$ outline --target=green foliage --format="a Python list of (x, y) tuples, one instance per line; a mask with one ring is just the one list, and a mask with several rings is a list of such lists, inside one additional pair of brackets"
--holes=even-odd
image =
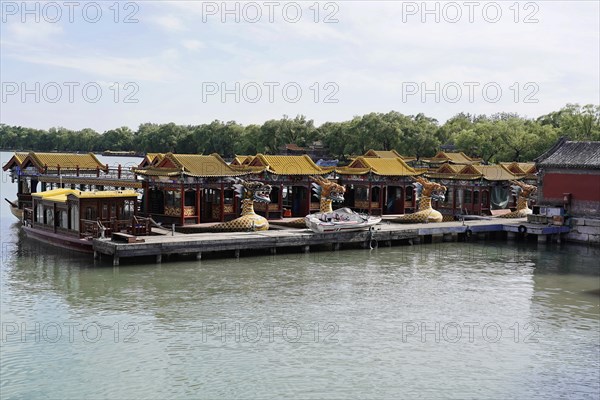
[(101, 134), (88, 128), (76, 132), (57, 126), (46, 130), (0, 124), (0, 149), (48, 151), (75, 151), (134, 150), (140, 152), (167, 152), (209, 154), (214, 152), (231, 159), (235, 154), (252, 155), (257, 153), (278, 154), (286, 144), (294, 143), (305, 148), (320, 139), (331, 156), (343, 160), (371, 149), (382, 150), (395, 150), (404, 155), (420, 158), (432, 156), (443, 144), (450, 144), (470, 155), (481, 157), (486, 162), (515, 161), (530, 161), (545, 151), (562, 135), (574, 140), (600, 140), (600, 106), (569, 104), (562, 109), (532, 120), (508, 113), (500, 113), (489, 116), (459, 113), (440, 126), (436, 120), (423, 114), (405, 115), (395, 111), (385, 113), (370, 113), (340, 122), (326, 122), (316, 128), (314, 122), (301, 115), (266, 121), (261, 125), (244, 126), (233, 121), (225, 122), (216, 120), (210, 123), (194, 126), (189, 125), (142, 123), (135, 132), (127, 127), (112, 129)]

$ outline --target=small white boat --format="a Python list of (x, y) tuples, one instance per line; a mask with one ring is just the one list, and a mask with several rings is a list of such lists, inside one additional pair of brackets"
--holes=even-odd
[(342, 208), (329, 213), (318, 213), (307, 215), (305, 218), (306, 226), (314, 232), (319, 233), (355, 231), (368, 229), (380, 222), (382, 218), (357, 213), (348, 208)]

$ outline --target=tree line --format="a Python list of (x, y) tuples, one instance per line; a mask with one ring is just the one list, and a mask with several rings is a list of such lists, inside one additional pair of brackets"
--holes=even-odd
[(266, 121), (261, 125), (243, 125), (233, 121), (226, 122), (216, 120), (208, 124), (189, 125), (142, 123), (135, 132), (128, 127), (121, 127), (100, 133), (88, 128), (76, 131), (57, 126), (46, 130), (0, 124), (0, 150), (11, 150), (100, 152), (107, 150), (118, 151), (195, 153), (209, 154), (215, 152), (229, 159), (236, 154), (252, 155), (258, 153), (277, 154), (285, 144), (293, 143), (304, 147), (320, 141), (331, 157), (346, 161), (350, 155), (362, 154), (371, 148), (379, 150), (396, 150), (401, 154), (420, 158), (432, 156), (443, 146), (481, 158), (486, 162), (517, 161), (530, 161), (545, 151), (562, 135), (574, 140), (600, 140), (600, 106), (569, 104), (560, 110), (532, 119), (509, 113), (501, 113), (488, 116), (460, 113), (441, 124), (435, 119), (422, 114), (405, 115), (393, 110), (387, 113), (371, 113), (341, 122), (327, 122), (317, 127), (313, 121), (301, 115)]

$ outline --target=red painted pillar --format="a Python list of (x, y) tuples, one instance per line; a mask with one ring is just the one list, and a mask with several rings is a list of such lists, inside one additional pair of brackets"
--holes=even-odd
[(200, 223), (201, 221), (200, 215), (201, 207), (200, 209), (201, 203), (201, 193), (199, 184), (196, 184), (196, 223)]
[(181, 220), (181, 225), (184, 225), (185, 223), (185, 219), (184, 215), (185, 211), (184, 212), (185, 204), (185, 192), (184, 183), (181, 183), (180, 192), (181, 190), (180, 202), (181, 212), (180, 210)]
[(368, 214), (371, 214), (371, 210), (372, 190), (372, 184), (370, 181), (369, 183), (367, 196), (368, 204)]
[(308, 204), (307, 209), (307, 214), (310, 214), (311, 210), (310, 206), (311, 206), (312, 193), (311, 192), (311, 184), (312, 183), (308, 182), (307, 187), (307, 200)]
[(278, 205), (280, 213), (280, 218), (283, 218), (283, 183), (280, 184), (279, 201), (279, 205)]
[(221, 222), (224, 222), (224, 183), (221, 183), (220, 198), (220, 218)]

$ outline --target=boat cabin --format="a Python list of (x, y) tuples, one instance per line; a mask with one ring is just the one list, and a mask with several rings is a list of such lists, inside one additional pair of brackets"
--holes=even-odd
[(147, 227), (142, 227), (134, 223), (138, 205), (137, 192), (133, 190), (111, 191), (82, 191), (70, 189), (55, 189), (32, 194), (32, 208), (26, 208), (24, 222), (29, 228), (77, 237), (100, 237), (102, 233), (108, 236), (113, 232), (125, 231), (137, 235), (147, 234)]

